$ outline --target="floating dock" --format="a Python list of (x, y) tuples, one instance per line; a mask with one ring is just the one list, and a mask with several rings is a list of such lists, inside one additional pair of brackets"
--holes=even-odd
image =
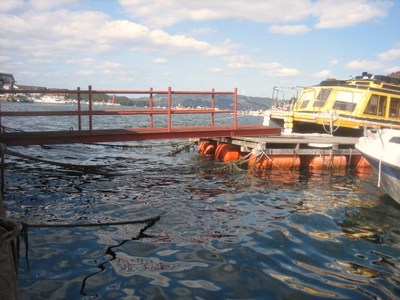
[(353, 170), (361, 168), (368, 168), (369, 164), (354, 147), (355, 143), (358, 141), (358, 137), (343, 137), (320, 134), (284, 134), (286, 135), (262, 137), (238, 137), (201, 139), (199, 143), (199, 152), (205, 156), (212, 157), (221, 161), (228, 162), (237, 160), (238, 162), (242, 161), (247, 163), (249, 168), (266, 170), (271, 169), (323, 169), (327, 168), (338, 169), (348, 169)]

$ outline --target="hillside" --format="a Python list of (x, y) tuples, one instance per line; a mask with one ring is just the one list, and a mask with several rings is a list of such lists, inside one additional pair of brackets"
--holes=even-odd
[[(172, 106), (178, 106), (188, 108), (211, 107), (211, 95), (172, 95)], [(271, 104), (271, 98), (265, 97), (251, 97), (240, 95), (238, 95), (238, 110), (264, 110), (269, 108)], [(233, 109), (233, 95), (215, 95), (215, 107), (221, 109)], [(148, 105), (148, 97), (144, 97), (133, 99), (120, 99), (123, 97), (116, 97), (117, 102), (126, 105), (143, 106)], [(162, 107), (167, 105), (167, 95), (154, 95), (154, 106), (160, 106)]]

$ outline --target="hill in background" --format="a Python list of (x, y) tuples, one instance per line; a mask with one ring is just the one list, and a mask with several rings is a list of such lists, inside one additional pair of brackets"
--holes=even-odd
[[(207, 108), (211, 107), (211, 95), (180, 95), (172, 94), (172, 106), (174, 107), (178, 106), (184, 108)], [(270, 108), (272, 99), (268, 97), (251, 97), (240, 95), (238, 95), (238, 110), (264, 110)], [(123, 104), (121, 105), (145, 106), (149, 106), (149, 98), (145, 97), (130, 99), (126, 97), (119, 97), (115, 96), (116, 102)], [(215, 95), (215, 107), (221, 109), (233, 109), (233, 95)], [(167, 95), (153, 95), (154, 106), (166, 107), (168, 99)]]

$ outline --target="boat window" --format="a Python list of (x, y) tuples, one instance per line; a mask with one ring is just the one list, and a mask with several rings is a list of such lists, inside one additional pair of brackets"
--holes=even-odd
[(322, 88), (319, 92), (317, 97), (314, 102), (314, 107), (323, 107), (325, 104), (332, 90), (333, 89), (330, 89)]
[(314, 91), (303, 92), (299, 99), (300, 107), (298, 108), (303, 109), (307, 107), (309, 102), (314, 99), (315, 95), (315, 91), (313, 90)]
[(386, 96), (381, 96), (374, 94), (372, 95), (371, 95), (370, 99), (364, 111), (364, 114), (383, 116), (385, 115), (387, 98)]
[(362, 97), (361, 93), (350, 92), (344, 91), (339, 91), (336, 96), (336, 99), (333, 108), (339, 110), (352, 112), (355, 108), (357, 104)]
[(393, 137), (388, 141), (392, 143), (400, 144), (400, 137), (398, 136), (394, 136), (396, 137)]
[(392, 97), (390, 101), (389, 112), (389, 117), (398, 118), (399, 118), (400, 114), (400, 98), (396, 98)]

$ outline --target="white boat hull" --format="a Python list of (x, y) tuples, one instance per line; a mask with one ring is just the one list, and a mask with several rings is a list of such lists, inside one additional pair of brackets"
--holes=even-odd
[(358, 142), (355, 146), (368, 161), (371, 165), (378, 175), (378, 186), (382, 188), (383, 191), (391, 196), (394, 200), (400, 204), (400, 130), (394, 130), (386, 129), (381, 132), (368, 132), (365, 137), (360, 138)]

